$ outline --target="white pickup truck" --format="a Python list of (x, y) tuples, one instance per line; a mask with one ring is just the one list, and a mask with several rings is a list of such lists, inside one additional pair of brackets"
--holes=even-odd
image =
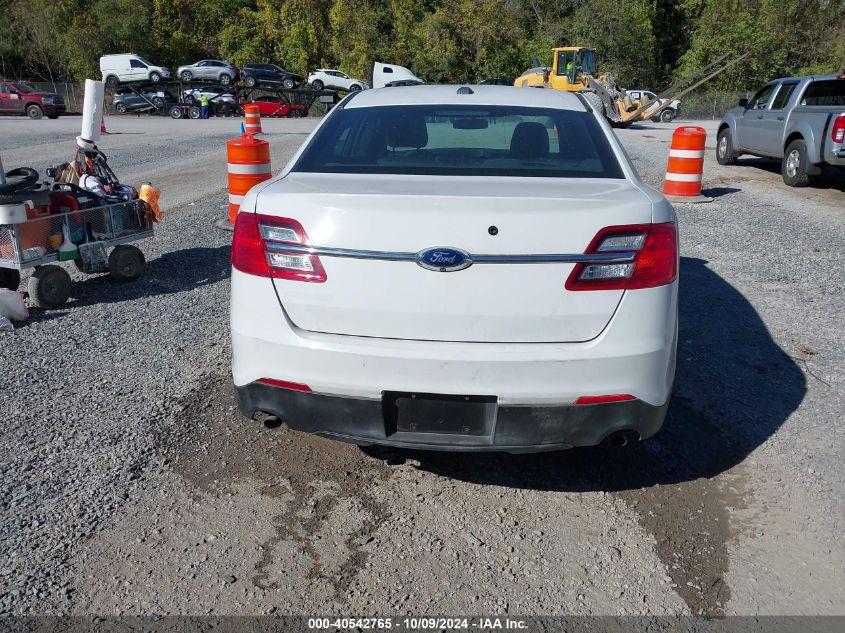
[(718, 128), (717, 159), (721, 165), (732, 165), (740, 155), (744, 154), (781, 159), (783, 181), (790, 186), (807, 186), (826, 164), (845, 170), (845, 74), (786, 78), (774, 80), (763, 87), (749, 100), (740, 100), (739, 106), (727, 112)]
[[(667, 105), (668, 99), (663, 98), (658, 100), (646, 110), (646, 116), (655, 122), (660, 121), (668, 123), (675, 119), (679, 115), (681, 107), (681, 102), (676, 99)], [(634, 100), (638, 100), (644, 103), (652, 100), (656, 98), (656, 93), (646, 90), (636, 89), (626, 91), (628, 95)]]

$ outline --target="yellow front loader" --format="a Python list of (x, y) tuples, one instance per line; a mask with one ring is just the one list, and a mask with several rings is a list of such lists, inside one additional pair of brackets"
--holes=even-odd
[[(742, 56), (721, 67), (715, 68), (729, 56), (725, 54), (714, 62), (683, 79), (650, 100), (634, 100), (617, 84), (610, 72), (598, 73), (596, 69), (597, 50), (585, 47), (559, 47), (553, 49), (552, 67), (536, 65), (517, 78), (513, 84), (517, 87), (528, 87), (552, 89), (579, 93), (614, 126), (625, 127), (634, 122), (655, 116), (665, 107), (745, 58), (748, 54)], [(704, 78), (676, 94), (668, 95), (706, 74)], [(653, 109), (653, 105), (663, 99), (667, 99), (664, 106)]]

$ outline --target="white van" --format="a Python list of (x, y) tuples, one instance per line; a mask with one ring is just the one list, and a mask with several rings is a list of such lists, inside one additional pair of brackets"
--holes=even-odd
[(123, 82), (144, 81), (158, 82), (171, 76), (170, 69), (152, 64), (134, 53), (104, 55), (100, 59), (100, 69), (103, 81), (111, 88)]
[(373, 70), (373, 88), (379, 88), (389, 86), (395, 86), (416, 85), (426, 83), (408, 69), (398, 65), (375, 62)]

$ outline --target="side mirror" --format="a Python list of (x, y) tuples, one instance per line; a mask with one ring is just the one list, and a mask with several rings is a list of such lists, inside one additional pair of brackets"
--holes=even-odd
[(744, 98), (741, 98), (738, 103), (739, 106), (747, 109), (748, 105), (748, 99)]

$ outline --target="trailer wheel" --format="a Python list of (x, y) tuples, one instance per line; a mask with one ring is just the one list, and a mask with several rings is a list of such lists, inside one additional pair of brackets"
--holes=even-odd
[(660, 116), (660, 120), (665, 123), (669, 123), (673, 121), (675, 117), (675, 112), (672, 108), (667, 108), (661, 112)]
[(169, 116), (173, 119), (183, 119), (183, 112), (181, 107), (177, 105), (172, 105), (169, 110)]
[(188, 118), (192, 119), (197, 120), (202, 118), (202, 109), (198, 106), (191, 106), (188, 110)]
[(136, 247), (131, 245), (119, 245), (113, 249), (108, 258), (108, 267), (110, 275), (115, 279), (119, 281), (133, 281), (142, 275), (145, 269), (146, 262), (142, 251)]
[(52, 309), (60, 306), (66, 302), (70, 295), (72, 282), (69, 274), (61, 267), (57, 265), (45, 265), (35, 269), (28, 283), (28, 289), (30, 300), (37, 308)]
[(4, 288), (12, 291), (16, 291), (20, 285), (20, 270), (14, 269), (0, 268), (0, 288)]

